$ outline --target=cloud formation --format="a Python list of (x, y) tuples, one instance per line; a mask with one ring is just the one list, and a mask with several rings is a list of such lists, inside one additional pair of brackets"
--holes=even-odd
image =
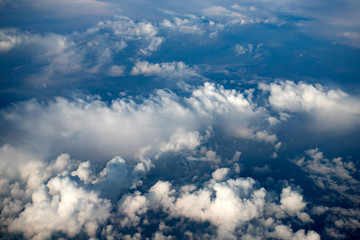
[[(12, 133), (4, 131), (2, 135), (9, 139), (2, 144), (13, 143), (28, 149), (32, 148), (41, 154), (48, 155), (56, 147), (57, 154), (68, 152), (75, 156), (100, 162), (120, 154), (127, 158), (133, 158), (142, 154), (145, 148), (150, 155), (162, 151), (187, 149), (192, 150), (200, 145), (202, 137), (209, 127), (224, 126), (221, 131), (233, 138), (247, 139), (276, 145), (277, 139), (276, 135), (263, 128), (262, 123), (266, 122), (267, 112), (263, 109), (258, 107), (241, 93), (234, 90), (229, 90), (211, 83), (205, 83), (205, 85), (193, 90), (191, 97), (181, 97), (171, 92), (160, 90), (153, 96), (138, 103), (131, 99), (114, 99), (110, 105), (96, 98), (68, 100), (59, 97), (45, 104), (32, 100), (20, 103), (2, 112), (3, 123), (13, 129)], [(15, 137), (22, 135), (24, 141), (13, 142), (11, 135)]]
[(259, 87), (262, 91), (269, 92), (269, 102), (272, 107), (279, 112), (296, 113), (306, 113), (309, 117), (314, 119), (318, 124), (316, 125), (319, 129), (323, 128), (341, 129), (355, 126), (359, 123), (360, 111), (360, 99), (351, 96), (339, 89), (326, 90), (322, 85), (318, 84), (317, 85), (307, 84), (303, 82), (296, 83), (292, 81), (279, 81), (279, 82), (268, 84), (260, 84)]

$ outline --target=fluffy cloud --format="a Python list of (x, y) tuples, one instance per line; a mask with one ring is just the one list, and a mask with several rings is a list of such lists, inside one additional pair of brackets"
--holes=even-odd
[(41, 52), (37, 54), (42, 55), (53, 56), (63, 51), (67, 48), (73, 44), (67, 37), (58, 34), (50, 33), (45, 35), (33, 34), (29, 32), (22, 32), (16, 29), (12, 28), (6, 29), (0, 29), (0, 54), (11, 50), (15, 48), (26, 47), (30, 47), (35, 48)]
[(174, 17), (173, 21), (171, 21), (167, 19), (163, 20), (162, 25), (161, 23), (162, 26), (170, 29), (177, 30), (182, 33), (195, 34), (199, 34), (203, 33), (203, 30), (198, 26), (199, 24), (199, 19), (195, 18), (184, 18)]
[[(110, 105), (96, 98), (68, 100), (61, 98), (57, 98), (45, 104), (32, 100), (20, 103), (2, 112), (4, 126), (9, 126), (3, 130), (3, 144), (12, 143), (12, 137), (22, 136), (21, 141), (14, 142), (16, 146), (35, 149), (40, 154), (48, 155), (56, 147), (56, 154), (67, 152), (76, 157), (100, 162), (120, 154), (126, 158), (137, 158), (141, 155), (148, 154), (155, 154), (160, 151), (188, 149), (192, 150), (201, 144), (201, 138), (207, 134), (209, 126), (223, 126), (220, 130), (232, 137), (245, 139), (274, 144), (277, 140), (277, 136), (263, 129), (262, 123), (266, 122), (267, 115), (266, 110), (258, 107), (250, 100), (246, 99), (242, 93), (209, 83), (194, 90), (190, 97), (180, 97), (171, 92), (160, 90), (153, 96), (138, 103), (130, 99), (115, 99)], [(5, 129), (12, 129), (11, 133)]]
[(109, 69), (108, 74), (108, 75), (114, 77), (123, 76), (125, 71), (125, 67), (123, 66), (114, 65)]
[[(322, 152), (320, 152), (318, 148), (310, 149), (305, 152), (309, 157), (304, 157), (294, 160), (297, 166), (301, 167), (305, 172), (307, 172), (317, 186), (324, 189), (330, 189), (337, 192), (342, 196), (354, 202), (355, 203), (359, 203), (359, 199), (356, 197), (359, 193), (360, 182), (356, 179), (355, 175), (358, 170), (353, 162), (348, 160), (344, 160), (340, 157), (329, 159), (325, 158)], [(349, 194), (350, 191), (353, 194)]]
[(313, 213), (316, 215), (326, 217), (326, 225), (324, 231), (326, 235), (330, 238), (337, 239), (344, 239), (351, 238), (352, 235), (355, 239), (358, 230), (360, 226), (360, 208), (352, 208), (332, 207), (318, 206), (313, 208)]
[(255, 46), (251, 43), (246, 46), (245, 46), (238, 44), (235, 45), (235, 51), (236, 55), (240, 56), (241, 55), (248, 54), (252, 54), (257, 52), (262, 45), (263, 44), (257, 44), (259, 45)]
[(145, 45), (138, 48), (138, 53), (146, 55), (151, 55), (152, 52), (156, 51), (164, 40), (162, 37), (157, 36), (158, 32), (157, 28), (149, 22), (144, 21), (136, 22), (128, 17), (119, 16), (113, 21), (107, 20), (109, 21), (100, 22), (93, 27), (87, 30), (87, 34), (92, 34), (97, 33), (102, 30), (110, 30), (115, 36), (124, 38), (126, 42), (126, 40), (139, 40)]
[(280, 81), (280, 82), (268, 84), (260, 84), (259, 88), (266, 92), (270, 92), (269, 102), (273, 108), (281, 112), (299, 113), (304, 112), (315, 118), (318, 122), (317, 127), (322, 128), (332, 128), (339, 129), (353, 126), (358, 124), (360, 113), (360, 100), (338, 89), (327, 90), (322, 86), (318, 84), (316, 85), (307, 84), (303, 82), (295, 83), (291, 81)]
[(121, 225), (124, 226), (137, 226), (141, 220), (140, 216), (145, 214), (148, 210), (148, 201), (146, 197), (141, 195), (141, 193), (137, 191), (133, 194), (124, 196), (119, 202), (118, 207), (118, 211), (120, 216), (123, 216), (120, 221)]
[(177, 80), (181, 80), (184, 78), (194, 77), (198, 78), (202, 78), (194, 69), (187, 65), (182, 62), (171, 62), (157, 63), (153, 64), (146, 61), (138, 61), (140, 62), (136, 62), (135, 66), (132, 68), (131, 75), (135, 75), (154, 76), (152, 75), (160, 76), (167, 79), (172, 78), (170, 79), (174, 78)]
[[(226, 179), (226, 173), (229, 169), (222, 168), (215, 171), (213, 175), (216, 182), (211, 181), (205, 184), (203, 188), (198, 188), (193, 185), (186, 185), (179, 188), (166, 181), (159, 181), (151, 187), (148, 193), (142, 195), (138, 192), (123, 198), (120, 202), (122, 212), (126, 217), (124, 223), (138, 225), (147, 209), (159, 212), (164, 212), (174, 219), (188, 219), (196, 223), (208, 222), (217, 227), (217, 238), (222, 239), (236, 239), (241, 236), (246, 239), (268, 238), (283, 239), (312, 239), (316, 240), (320, 239), (319, 235), (314, 231), (310, 231), (306, 234), (304, 230), (300, 230), (295, 232), (289, 227), (281, 224), (280, 220), (287, 217), (272, 213), (268, 208), (276, 208), (280, 211), (284, 211), (290, 213), (295, 213), (304, 214), (305, 203), (302, 201), (302, 197), (298, 192), (292, 191), (290, 187), (284, 188), (281, 197), (279, 205), (266, 198), (266, 192), (264, 188), (256, 188), (254, 179), (248, 178)], [(251, 229), (256, 226), (257, 231), (253, 233)], [(195, 232), (188, 232), (193, 236), (199, 234)], [(133, 201), (131, 205), (131, 198)]]
[(257, 8), (252, 5), (245, 5), (241, 6), (237, 4), (233, 4), (230, 9), (224, 6), (217, 5), (202, 9), (202, 13), (206, 16), (213, 18), (228, 26), (237, 25), (251, 24), (258, 23), (278, 23), (280, 22), (274, 14), (268, 11), (261, 11), (261, 8)]
[[(0, 218), (3, 224), (1, 228), (2, 232), (17, 233), (21, 233), (26, 239), (48, 239), (53, 235), (59, 233), (65, 234), (69, 237), (73, 237), (81, 233), (85, 233), (90, 237), (95, 237), (100, 226), (110, 217), (110, 201), (100, 197), (98, 192), (87, 189), (77, 182), (71, 175), (76, 176), (85, 181), (89, 176), (84, 173), (84, 168), (88, 168), (87, 162), (78, 164), (77, 161), (71, 160), (68, 154), (64, 154), (60, 155), (53, 161), (46, 163), (27, 153), (13, 149), (10, 145), (5, 145), (0, 149), (1, 167), (1, 192), (2, 200), (0, 204), (1, 211)], [(78, 170), (73, 174), (77, 165), (79, 165)], [(9, 169), (10, 173), (6, 173)]]
[(53, 234), (60, 231), (64, 233), (69, 237), (73, 237), (83, 231), (90, 237), (95, 236), (99, 225), (103, 223), (108, 218), (109, 214), (110, 203), (106, 200), (102, 200), (95, 192), (87, 192), (77, 186), (67, 178), (53, 178), (45, 185), (39, 186), (37, 190), (32, 193), (32, 202), (26, 205), (24, 210), (21, 213), (9, 226), (9, 232), (22, 232), (26, 238), (33, 239), (47, 239)]
[[(51, 33), (42, 34), (34, 34), (26, 31), (22, 31), (15, 29), (0, 29), (0, 53), (4, 53), (16, 49), (29, 55), (32, 60), (30, 64), (37, 71), (29, 73), (26, 80), (30, 86), (44, 88), (52, 86), (57, 86), (71, 81), (72, 82), (104, 75), (115, 77), (126, 75), (125, 67), (113, 64), (114, 57), (119, 54), (128, 54), (140, 56), (148, 56), (157, 51), (164, 40), (164, 38), (158, 36), (158, 32), (157, 27), (146, 21), (135, 21), (129, 18), (117, 16), (111, 21), (102, 21), (82, 32), (75, 32), (71, 34), (63, 35)], [(125, 52), (127, 48), (128, 44), (133, 44), (137, 47), (129, 49)], [(185, 71), (186, 66), (182, 62), (178, 67)], [(37, 51), (30, 51), (29, 49), (35, 50)]]
[[(91, 165), (90, 161), (82, 162), (71, 159), (68, 154), (62, 154), (49, 163), (5, 144), (0, 150), (0, 174), (0, 195), (2, 199), (0, 203), (0, 219), (2, 223), (1, 229), (2, 233), (22, 234), (26, 239), (47, 239), (58, 234), (63, 234), (70, 238), (84, 233), (89, 237), (96, 237), (110, 217), (112, 208), (111, 200), (115, 203), (120, 196), (131, 188), (136, 188), (142, 184), (141, 179), (143, 175), (154, 167), (149, 159), (141, 158), (137, 164), (126, 163), (124, 159), (116, 157), (109, 161), (103, 170), (99, 171)], [(118, 212), (115, 216), (122, 225), (134, 225), (137, 220), (133, 218), (138, 214), (143, 213), (142, 206), (146, 207), (142, 197), (136, 192), (131, 199), (123, 197), (124, 201), (118, 206)]]

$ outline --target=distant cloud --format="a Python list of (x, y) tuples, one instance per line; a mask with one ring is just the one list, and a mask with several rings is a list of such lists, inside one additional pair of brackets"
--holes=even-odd
[(198, 19), (190, 18), (186, 18), (174, 17), (173, 21), (166, 19), (161, 23), (162, 26), (170, 29), (177, 30), (180, 32), (185, 33), (195, 34), (199, 34), (203, 33), (203, 30), (198, 26), (199, 22), (199, 20)]
[(268, 84), (260, 84), (259, 88), (264, 91), (270, 93), (269, 100), (270, 105), (275, 109), (281, 112), (299, 113), (303, 112), (306, 113), (318, 123), (314, 122), (318, 128), (322, 129), (326, 128), (331, 129), (341, 129), (350, 127), (359, 124), (360, 114), (360, 99), (351, 96), (339, 89), (335, 89), (327, 90), (322, 86), (318, 84), (316, 85), (307, 84), (303, 82), (296, 83), (292, 81), (280, 81), (280, 82)]
[(141, 61), (137, 62), (133, 68), (132, 67), (131, 75), (157, 76), (169, 79), (181, 80), (193, 77), (198, 78), (203, 78), (194, 68), (187, 65), (183, 62), (172, 62), (154, 63), (150, 63), (146, 61)]
[(123, 66), (114, 65), (109, 69), (108, 74), (108, 75), (114, 77), (123, 76), (125, 73), (125, 67)]
[(360, 47), (360, 34), (357, 32), (343, 32), (343, 33), (338, 35), (338, 36), (343, 38), (346, 40), (340, 40), (335, 42), (338, 43), (348, 45), (359, 49)]
[(256, 54), (259, 50), (259, 48), (263, 45), (261, 44), (257, 44), (257, 46), (252, 45), (254, 44), (249, 43), (247, 46), (245, 45), (236, 44), (235, 47), (235, 51), (236, 55), (241, 56), (239, 55), (250, 54)]
[[(309, 177), (313, 179), (314, 183), (321, 188), (326, 189), (330, 189), (337, 192), (342, 196), (358, 204), (360, 201), (358, 198), (353, 195), (353, 193), (359, 194), (360, 185), (360, 181), (356, 179), (355, 174), (358, 171), (353, 162), (344, 160), (340, 157), (332, 159), (332, 160), (325, 158), (322, 152), (320, 152), (318, 148), (306, 150), (306, 154), (311, 158), (304, 157), (293, 160), (299, 167), (309, 174)], [(347, 193), (352, 191), (352, 194)]]

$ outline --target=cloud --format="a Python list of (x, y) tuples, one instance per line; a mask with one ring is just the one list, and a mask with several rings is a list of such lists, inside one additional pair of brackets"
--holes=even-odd
[(185, 132), (184, 129), (178, 129), (170, 138), (168, 142), (161, 143), (161, 146), (160, 151), (179, 151), (185, 149), (189, 150), (193, 150), (200, 145), (202, 139), (200, 136), (199, 132), (195, 131), (196, 132)]
[(141, 195), (142, 194), (138, 191), (130, 195), (126, 195), (122, 197), (118, 204), (118, 211), (120, 216), (125, 216), (121, 218), (120, 219), (121, 226), (138, 226), (140, 222), (141, 218), (138, 216), (144, 215), (148, 210), (148, 201), (146, 197)]
[(110, 30), (116, 36), (124, 38), (126, 42), (126, 40), (141, 40), (145, 46), (141, 46), (138, 50), (138, 53), (146, 55), (151, 55), (151, 53), (157, 50), (164, 40), (162, 37), (157, 36), (158, 32), (157, 28), (152, 24), (146, 21), (142, 21), (136, 22), (129, 18), (122, 16), (117, 16), (114, 21), (103, 21), (88, 29), (86, 33), (91, 34), (97, 33), (101, 30)]
[(159, 76), (163, 78), (168, 79), (182, 80), (185, 78), (189, 78), (193, 77), (198, 78), (202, 78), (200, 74), (199, 74), (191, 67), (182, 62), (169, 62), (157, 63), (153, 64), (146, 61), (140, 61), (135, 64), (136, 65), (132, 68), (131, 75), (137, 76), (135, 75), (154, 76)]
[[(47, 239), (59, 232), (65, 234), (69, 237), (74, 237), (80, 233), (84, 233), (91, 237), (95, 236), (99, 227), (109, 218), (111, 205), (110, 201), (100, 197), (98, 192), (87, 189), (77, 182), (72, 176), (80, 176), (81, 180), (85, 180), (90, 177), (85, 174), (81, 174), (79, 169), (83, 169), (87, 167), (87, 162), (79, 163), (71, 159), (68, 154), (61, 154), (54, 160), (47, 163), (36, 157), (5, 144), (0, 150), (1, 168), (1, 195), (3, 200), (0, 205), (1, 209), (0, 218), (3, 224), (1, 230), (3, 232), (16, 233), (21, 233), (26, 239)], [(75, 169), (78, 164), (79, 166), (77, 174), (71, 174)], [(10, 173), (6, 173), (9, 169)]]
[(269, 236), (270, 237), (277, 239), (281, 239), (286, 240), (284, 239), (299, 240), (320, 240), (320, 236), (315, 232), (314, 231), (310, 231), (306, 234), (304, 230), (300, 230), (295, 233), (294, 234), (292, 230), (290, 227), (283, 225), (279, 225), (275, 227), (275, 231), (270, 233)]
[[(70, 158), (69, 154), (61, 154), (55, 160), (48, 162), (5, 144), (0, 150), (0, 158), (1, 162), (0, 171), (0, 195), (2, 199), (0, 203), (0, 219), (2, 223), (1, 233), (21, 234), (28, 239), (47, 239), (60, 234), (72, 238), (84, 233), (90, 238), (96, 237), (99, 232), (109, 220), (112, 215), (113, 204), (124, 193), (128, 193), (131, 188), (135, 188), (141, 185), (141, 178), (154, 167), (149, 159), (141, 158), (138, 163), (126, 163), (124, 159), (117, 157), (112, 158), (101, 171), (95, 169), (89, 161), (82, 162)], [(143, 212), (136, 207), (141, 203), (142, 197), (135, 198), (119, 205), (117, 216), (121, 224), (127, 225), (135, 222), (129, 218), (123, 219), (124, 214), (129, 215)], [(138, 205), (135, 200), (139, 201)]]
[(340, 34), (337, 35), (340, 37), (344, 39), (345, 40), (341, 40), (335, 42), (338, 43), (348, 45), (354, 47), (358, 49), (360, 48), (360, 34), (357, 32), (344, 32)]
[(342, 129), (352, 127), (357, 125), (360, 117), (360, 99), (351, 96), (339, 89), (332, 89), (327, 91), (324, 87), (318, 84), (316, 86), (302, 82), (296, 83), (292, 81), (280, 81), (276, 83), (266, 84), (260, 84), (259, 88), (264, 91), (270, 93), (269, 102), (272, 107), (280, 112), (301, 113), (306, 113), (309, 117), (315, 119), (316, 127), (320, 129)]
[(326, 219), (326, 224), (324, 230), (326, 236), (336, 239), (342, 239), (351, 238), (351, 236), (356, 237), (357, 232), (360, 226), (360, 212), (359, 208), (353, 208), (331, 207), (318, 206), (313, 209), (314, 214), (319, 216), (323, 215)]
[(17, 29), (13, 28), (0, 29), (0, 53), (4, 53), (16, 48), (20, 48), (29, 47), (35, 48), (40, 52), (38, 57), (44, 56), (51, 57), (62, 52), (69, 47), (73, 45), (73, 42), (65, 36), (59, 35), (60, 34), (49, 33), (45, 35), (35, 34), (25, 31), (23, 32)]
[(218, 169), (212, 173), (212, 176), (215, 181), (219, 181), (224, 180), (229, 172), (230, 169), (228, 168), (220, 168)]
[(103, 223), (108, 218), (110, 205), (108, 201), (100, 199), (96, 193), (92, 192), (87, 192), (77, 186), (67, 178), (53, 178), (45, 185), (41, 185), (32, 195), (32, 202), (24, 207), (26, 208), (20, 214), (9, 226), (9, 232), (22, 232), (26, 238), (33, 239), (46, 239), (56, 232), (61, 231), (71, 238), (83, 231), (90, 237), (94, 237), (97, 231), (98, 226)]
[(347, 199), (355, 203), (359, 203), (359, 199), (356, 197), (359, 193), (359, 189), (360, 183), (355, 177), (355, 173), (357, 172), (357, 168), (353, 162), (348, 160), (344, 160), (340, 157), (334, 158), (332, 160), (325, 158), (322, 152), (320, 152), (318, 148), (306, 150), (306, 154), (311, 158), (306, 157), (298, 158), (294, 160), (295, 164), (305, 171), (318, 187), (325, 189), (329, 189), (335, 191)]
[[(208, 222), (217, 227), (217, 238), (222, 239), (237, 239), (241, 236), (246, 236), (250, 239), (267, 238), (271, 237), (277, 239), (320, 239), (320, 237), (315, 231), (309, 231), (306, 235), (304, 229), (294, 233), (290, 227), (282, 225), (280, 220), (287, 216), (275, 215), (266, 209), (275, 207), (278, 211), (284, 211), (290, 214), (294, 213), (309, 217), (306, 213), (303, 212), (306, 204), (303, 202), (302, 197), (298, 192), (292, 191), (290, 187), (284, 188), (281, 197), (280, 206), (268, 198), (266, 198), (266, 189), (255, 187), (255, 181), (251, 178), (226, 179), (226, 173), (229, 169), (223, 168), (217, 170), (212, 174), (216, 182), (211, 181), (202, 188), (198, 188), (193, 185), (185, 185), (180, 187), (172, 186), (171, 182), (163, 181), (159, 181), (150, 188), (149, 192), (142, 195), (147, 201), (143, 197), (140, 205), (133, 209), (143, 209), (148, 208), (159, 212), (165, 212), (172, 218), (189, 219), (196, 223)], [(144, 214), (142, 213), (134, 217), (131, 212), (129, 216), (139, 221), (138, 217)], [(257, 232), (252, 232), (252, 226), (256, 226)], [(140, 197), (139, 193), (135, 193), (136, 197)], [(194, 231), (191, 235), (198, 234)], [(274, 218), (278, 219), (276, 222)]]
[(172, 22), (167, 19), (163, 20), (163, 21), (161, 24), (161, 26), (174, 30), (176, 30), (182, 33), (189, 34), (202, 34), (204, 31), (198, 25), (200, 24), (199, 19), (195, 18), (186, 18), (174, 17), (173, 21)]
[(123, 76), (125, 73), (125, 67), (123, 66), (114, 65), (109, 69), (108, 74), (109, 76), (116, 77)]
[[(264, 129), (263, 124), (267, 118), (267, 112), (249, 100), (245, 98), (243, 94), (234, 90), (228, 90), (221, 86), (205, 82), (205, 85), (193, 90), (190, 97), (182, 97), (168, 91), (158, 90), (156, 94), (146, 99), (140, 97), (137, 103), (130, 98), (115, 99), (109, 104), (95, 97), (84, 99), (67, 100), (59, 97), (43, 104), (35, 100), (26, 101), (15, 105), (2, 112), (3, 125), (8, 127), (3, 129), (3, 144), (12, 143), (19, 147), (45, 155), (67, 152), (78, 158), (101, 162), (120, 154), (126, 158), (133, 159), (145, 154), (154, 155), (161, 151), (188, 149), (192, 150), (202, 143), (202, 139), (207, 133), (209, 127), (223, 126), (218, 130), (233, 138), (245, 139), (272, 144), (276, 143), (277, 139), (276, 135)], [(22, 136), (20, 141), (14, 141), (18, 136)], [(11, 133), (5, 129), (12, 129)]]
[(233, 4), (230, 9), (225, 6), (215, 5), (201, 10), (202, 14), (208, 17), (213, 18), (227, 26), (262, 23), (269, 24), (276, 24), (280, 22), (274, 13), (267, 10), (263, 6), (257, 7), (250, 5), (246, 5), (242, 6), (235, 4)]
[(235, 45), (235, 52), (237, 56), (243, 55), (246, 54), (254, 54), (259, 51), (259, 48), (263, 45), (261, 44), (256, 45), (258, 46), (254, 46), (254, 45), (250, 43), (246, 46), (238, 44)]
[[(111, 20), (99, 22), (83, 32), (75, 32), (71, 34), (63, 35), (51, 33), (41, 34), (37, 34), (12, 28), (0, 30), (0, 53), (8, 52), (15, 49), (23, 53), (28, 55), (31, 60), (27, 62), (35, 71), (25, 72), (26, 77), (25, 82), (28, 86), (42, 89), (53, 86), (65, 85), (68, 83), (80, 82), (85, 79), (101, 78), (105, 75), (114, 77), (123, 76), (125, 73), (125, 67), (120, 65), (114, 64), (113, 60), (119, 54), (124, 56), (124, 58), (137, 56), (140, 57), (149, 56), (154, 52), (158, 50), (164, 39), (158, 35), (157, 27), (146, 21), (135, 21), (126, 17), (118, 16)], [(180, 62), (177, 67), (186, 73), (186, 65)], [(136, 47), (127, 48), (129, 44), (134, 44)]]

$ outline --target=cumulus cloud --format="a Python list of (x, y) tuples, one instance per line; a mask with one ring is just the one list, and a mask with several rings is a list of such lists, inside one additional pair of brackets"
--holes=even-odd
[(280, 82), (268, 84), (260, 84), (259, 88), (266, 92), (270, 92), (269, 102), (272, 107), (280, 112), (301, 113), (307, 113), (312, 118), (313, 116), (318, 123), (316, 126), (319, 128), (325, 128), (340, 129), (354, 126), (358, 123), (360, 115), (360, 99), (351, 96), (339, 89), (335, 89), (327, 90), (322, 86), (318, 84), (316, 85), (307, 84), (303, 82), (296, 83), (292, 81), (280, 81)]
[[(359, 194), (359, 190), (360, 182), (356, 179), (355, 175), (358, 170), (353, 162), (348, 160), (345, 160), (340, 157), (329, 159), (325, 158), (323, 153), (318, 150), (320, 149), (316, 148), (314, 149), (310, 149), (305, 152), (309, 157), (304, 157), (294, 160), (294, 163), (306, 172), (308, 173), (309, 177), (313, 179), (314, 183), (321, 188), (326, 189), (330, 189), (339, 193), (343, 197), (347, 198), (355, 203), (359, 203), (357, 196)], [(350, 192), (355, 193), (355, 195), (348, 193)]]
[(171, 79), (175, 78), (177, 80), (181, 80), (184, 78), (192, 78), (190, 77), (202, 78), (200, 74), (199, 74), (191, 67), (182, 62), (169, 62), (157, 63), (153, 64), (146, 61), (138, 61), (140, 62), (136, 62), (135, 66), (132, 68), (131, 75), (138, 75), (151, 76), (155, 75), (156, 76), (160, 76), (167, 79), (171, 78)]
[[(149, 159), (143, 158), (136, 164), (126, 163), (124, 159), (117, 157), (111, 159), (101, 171), (95, 169), (89, 161), (82, 162), (71, 159), (68, 154), (61, 154), (55, 160), (48, 162), (5, 144), (0, 150), (0, 174), (0, 195), (2, 199), (0, 203), (0, 219), (2, 223), (1, 229), (3, 233), (23, 234), (26, 239), (47, 239), (58, 234), (63, 234), (68, 237), (72, 238), (84, 233), (89, 237), (96, 237), (99, 231), (110, 218), (113, 205), (122, 194), (141, 185), (141, 178), (154, 167)], [(133, 225), (137, 222), (131, 217), (144, 212), (141, 208), (142, 197), (135, 193), (135, 197), (127, 201), (126, 198), (119, 206), (116, 215), (122, 225)]]
[(326, 217), (326, 225), (324, 231), (327, 237), (337, 239), (345, 239), (351, 236), (355, 236), (360, 226), (360, 208), (352, 208), (332, 207), (318, 206), (313, 209), (314, 215), (322, 216)]
[(168, 142), (161, 143), (161, 147), (160, 150), (165, 152), (166, 151), (179, 151), (185, 149), (192, 150), (199, 146), (202, 139), (201, 138), (199, 132), (195, 131), (196, 132), (185, 132), (184, 129), (178, 129), (170, 138)]
[[(114, 56), (121, 54), (126, 55), (148, 56), (158, 50), (164, 39), (158, 35), (157, 27), (146, 21), (135, 21), (129, 18), (119, 16), (111, 20), (99, 22), (85, 31), (64, 35), (51, 33), (41, 34), (37, 34), (12, 28), (0, 30), (0, 53), (4, 53), (16, 49), (29, 55), (32, 60), (30, 64), (37, 70), (28, 75), (26, 81), (32, 83), (28, 86), (44, 88), (52, 86), (57, 86), (65, 83), (79, 81), (93, 77), (106, 75), (114, 77), (123, 76), (125, 73), (125, 67), (113, 63)], [(134, 44), (136, 47), (131, 48), (126, 52), (128, 44)], [(182, 63), (177, 66), (185, 71), (186, 66)], [(36, 51), (30, 51), (30, 49), (36, 49)]]
[(116, 77), (123, 76), (125, 73), (125, 67), (123, 66), (114, 65), (109, 69), (108, 74), (109, 76)]
[(215, 181), (219, 181), (224, 180), (229, 172), (230, 169), (228, 168), (220, 168), (218, 169), (212, 173), (212, 176)]
[[(320, 239), (319, 235), (314, 231), (310, 231), (306, 234), (304, 230), (300, 230), (295, 232), (289, 227), (281, 224), (281, 220), (285, 217), (274, 214), (266, 209), (275, 206), (281, 211), (282, 207), (285, 211), (303, 213), (305, 206), (299, 193), (291, 190), (289, 187), (283, 189), (280, 206), (266, 197), (266, 189), (255, 187), (255, 181), (251, 178), (247, 178), (227, 179), (226, 174), (229, 169), (223, 168), (215, 171), (212, 175), (216, 182), (211, 181), (202, 188), (198, 188), (193, 185), (186, 185), (179, 187), (173, 186), (169, 181), (159, 181), (151, 187), (149, 191), (143, 195), (137, 193), (124, 197), (119, 203), (129, 208), (122, 213), (126, 215), (126, 224), (133, 224), (138, 225), (142, 217), (144, 220), (144, 213), (146, 209), (167, 213), (171, 219), (188, 219), (196, 223), (208, 222), (217, 227), (217, 238), (222, 239), (237, 239), (241, 237), (252, 239), (262, 238), (289, 239)], [(191, 236), (205, 237), (205, 235), (199, 235), (199, 232), (189, 232), (184, 235)], [(134, 199), (133, 203), (130, 207), (129, 199)], [(255, 226), (258, 231), (254, 232), (251, 229)], [(252, 224), (256, 222), (256, 226)]]
[(70, 46), (73, 45), (72, 41), (65, 36), (59, 35), (60, 34), (49, 33), (45, 35), (35, 34), (30, 33), (25, 31), (23, 32), (17, 29), (12, 28), (0, 29), (0, 53), (7, 52), (15, 48), (26, 47), (35, 47), (40, 53), (48, 56), (53, 56), (63, 51)]
[[(87, 189), (72, 178), (72, 176), (77, 176), (87, 184), (90, 175), (84, 173), (88, 166), (88, 162), (79, 163), (71, 159), (68, 154), (62, 154), (49, 163), (43, 161), (20, 150), (16, 150), (9, 145), (5, 145), (0, 149), (1, 167), (1, 195), (3, 198), (0, 205), (1, 211), (0, 217), (3, 224), (1, 228), (2, 232), (17, 233), (21, 233), (26, 239), (47, 239), (58, 232), (65, 234), (69, 237), (74, 237), (81, 233), (85, 233), (90, 237), (95, 237), (98, 229), (109, 218), (111, 205), (109, 200), (104, 199), (100, 197), (99, 192)], [(74, 172), (76, 166), (79, 166), (77, 171)], [(7, 176), (6, 181), (2, 180)], [(12, 172), (4, 173), (9, 170)]]
[(174, 17), (173, 21), (171, 21), (167, 19), (163, 20), (163, 21), (161, 24), (163, 27), (179, 31), (179, 32), (189, 34), (199, 34), (203, 33), (203, 30), (198, 26), (199, 24), (199, 19), (195, 18), (186, 18)]
[(249, 43), (247, 46), (245, 45), (236, 44), (235, 47), (235, 51), (236, 55), (241, 56), (239, 55), (250, 54), (255, 54), (259, 49), (262, 45), (263, 44), (259, 44), (256, 46), (252, 45), (254, 44)]
[(97, 33), (101, 30), (111, 30), (114, 34), (116, 36), (124, 38), (124, 40), (141, 40), (145, 46), (141, 46), (138, 50), (138, 53), (146, 55), (151, 55), (151, 53), (157, 50), (164, 40), (163, 38), (158, 36), (158, 31), (156, 27), (152, 24), (148, 22), (144, 21), (135, 22), (135, 21), (129, 18), (123, 16), (119, 16), (113, 21), (104, 21), (99, 23), (93, 27), (88, 29), (86, 33), (91, 34)]
[(119, 201), (118, 206), (118, 211), (120, 215), (121, 216), (125, 216), (121, 218), (120, 222), (122, 226), (138, 226), (141, 219), (139, 216), (144, 215), (148, 210), (148, 199), (139, 192), (137, 190), (136, 192), (130, 195), (126, 195)]
[[(263, 128), (262, 123), (266, 122), (267, 112), (246, 98), (242, 93), (209, 83), (205, 83), (205, 85), (193, 90), (191, 97), (180, 97), (173, 93), (160, 90), (154, 96), (137, 103), (129, 98), (117, 99), (108, 104), (96, 98), (68, 100), (58, 97), (45, 104), (32, 100), (20, 103), (2, 112), (4, 126), (9, 126), (3, 130), (3, 144), (13, 142), (12, 137), (23, 136), (21, 141), (15, 141), (15, 145), (34, 150), (41, 154), (48, 155), (56, 147), (56, 154), (67, 152), (82, 159), (89, 159), (100, 162), (120, 154), (126, 158), (137, 158), (145, 153), (150, 155), (169, 150), (178, 151), (182, 149), (192, 150), (201, 144), (201, 138), (207, 134), (209, 126), (222, 126), (221, 131), (233, 138), (247, 139), (266, 143), (275, 144), (277, 140), (276, 135)], [(11, 133), (5, 129), (12, 129)]]
[(26, 208), (20, 214), (9, 226), (9, 232), (22, 232), (26, 238), (33, 239), (47, 239), (53, 234), (60, 231), (66, 234), (70, 237), (74, 237), (82, 231), (86, 232), (89, 237), (94, 237), (97, 231), (98, 226), (108, 218), (109, 214), (110, 203), (102, 199), (95, 192), (87, 192), (77, 186), (67, 178), (53, 178), (45, 185), (39, 186), (37, 190), (32, 193), (32, 202), (24, 207)]
[(280, 22), (274, 13), (267, 11), (258, 11), (259, 9), (254, 6), (248, 5), (242, 6), (235, 4), (228, 8), (224, 6), (217, 5), (202, 9), (202, 13), (206, 16), (213, 18), (228, 26), (249, 24), (260, 23), (278, 23)]

